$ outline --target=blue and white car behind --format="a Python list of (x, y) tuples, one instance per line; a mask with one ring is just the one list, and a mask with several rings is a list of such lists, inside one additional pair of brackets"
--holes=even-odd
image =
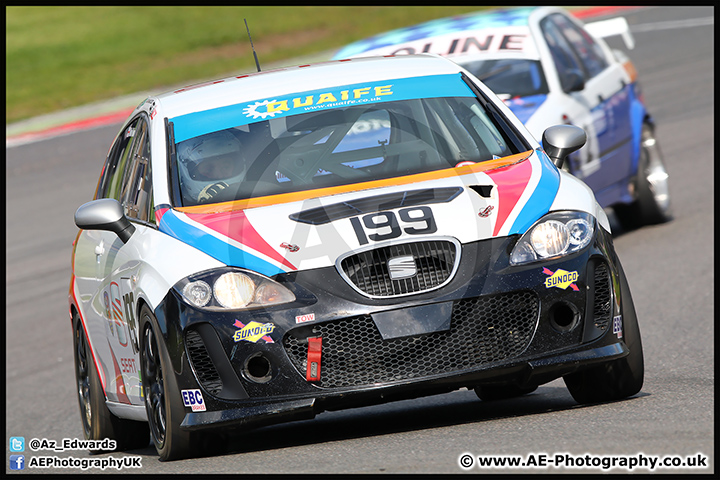
[(612, 206), (625, 227), (633, 227), (649, 223), (660, 223), (671, 219), (668, 177), (654, 132), (654, 123), (644, 105), (634, 66), (622, 51), (609, 49), (602, 37), (621, 35), (630, 49), (635, 46), (625, 19), (621, 17), (584, 25), (564, 9), (541, 7), (493, 11), (441, 19), (381, 34), (343, 47), (334, 55), (336, 59), (376, 55), (396, 55), (429, 52), (445, 56), (472, 72), (501, 98), (538, 140), (547, 126), (566, 123), (581, 126), (588, 134), (588, 144), (570, 159), (565, 168), (592, 187), (599, 203), (604, 207)]
[(143, 448), (151, 438), (162, 460), (201, 454), (207, 438), (228, 431), (311, 417), (322, 411), (471, 388), (484, 400), (521, 395), (562, 376), (575, 400), (584, 404), (636, 395), (643, 383), (643, 352), (632, 298), (613, 244), (607, 217), (584, 182), (558, 168), (566, 156), (584, 145), (586, 135), (578, 126), (560, 125), (545, 130), (544, 150), (492, 91), (456, 64), (433, 54), (335, 61), (235, 77), (148, 98), (130, 116), (111, 147), (93, 200), (77, 209), (74, 222), (81, 228), (74, 245), (69, 299), (74, 339), (77, 388), (84, 434), (91, 439), (115, 438), (119, 449)]

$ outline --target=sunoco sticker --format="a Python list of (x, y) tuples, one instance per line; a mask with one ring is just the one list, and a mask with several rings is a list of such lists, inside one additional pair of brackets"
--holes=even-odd
[(241, 328), (236, 331), (233, 337), (235, 342), (244, 341), (255, 343), (262, 339), (267, 343), (275, 343), (269, 335), (274, 329), (275, 325), (271, 323), (262, 324), (258, 322), (252, 321), (245, 325), (237, 319), (234, 325)]
[(544, 267), (543, 273), (551, 276), (544, 281), (546, 288), (556, 287), (564, 290), (570, 287), (575, 291), (579, 291), (579, 289), (575, 283), (578, 278), (578, 271), (572, 271), (571, 272), (561, 269), (559, 269), (554, 272)]

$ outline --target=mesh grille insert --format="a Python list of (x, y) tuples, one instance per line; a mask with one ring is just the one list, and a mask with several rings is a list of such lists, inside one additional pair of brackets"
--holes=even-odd
[(608, 326), (610, 319), (612, 310), (611, 301), (611, 284), (609, 271), (607, 265), (603, 262), (596, 265), (594, 277), (594, 297), (593, 314), (595, 326), (603, 330)]
[(302, 373), (306, 370), (308, 337), (322, 336), (322, 373), (319, 386), (328, 388), (374, 384), (462, 370), (513, 358), (521, 354), (530, 343), (538, 319), (539, 301), (534, 292), (522, 291), (456, 301), (453, 306), (451, 330), (410, 337), (383, 340), (371, 317), (366, 315), (297, 328), (289, 331), (284, 338), (283, 345), (294, 366)]
[(197, 331), (191, 329), (186, 332), (186, 347), (187, 353), (198, 380), (201, 385), (211, 394), (216, 395), (222, 390), (223, 385), (219, 375), (208, 353), (204, 343), (200, 335)]

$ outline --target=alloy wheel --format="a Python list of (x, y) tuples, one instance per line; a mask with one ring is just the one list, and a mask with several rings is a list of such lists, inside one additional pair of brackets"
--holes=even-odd
[(647, 181), (658, 209), (665, 216), (670, 209), (669, 181), (669, 176), (665, 168), (660, 151), (652, 131), (648, 128), (643, 128), (642, 137), (642, 146), (647, 155), (647, 164), (643, 173)]
[(80, 322), (78, 321), (75, 328), (76, 344), (76, 377), (79, 400), (84, 431), (87, 437), (91, 432), (92, 419), (91, 394), (90, 385), (90, 370), (89, 366), (87, 342)]
[(146, 324), (144, 333), (145, 339), (143, 343), (144, 368), (143, 373), (143, 379), (145, 399), (147, 405), (148, 417), (152, 433), (157, 445), (161, 447), (165, 443), (166, 427), (165, 395), (162, 369), (158, 352), (158, 347), (156, 339), (150, 324)]

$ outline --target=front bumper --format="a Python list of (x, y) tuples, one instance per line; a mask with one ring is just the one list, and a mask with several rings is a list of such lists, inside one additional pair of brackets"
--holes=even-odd
[[(181, 428), (192, 430), (223, 426), (247, 428), (313, 417), (322, 411), (375, 404), (490, 384), (540, 385), (594, 364), (610, 361), (629, 354), (613, 319), (623, 318), (620, 271), (610, 235), (599, 227), (591, 247), (559, 260), (514, 267), (507, 262), (517, 237), (497, 238), (463, 245), (460, 265), (451, 282), (435, 291), (390, 299), (369, 299), (350, 287), (333, 268), (290, 273), (274, 278), (295, 292), (297, 303), (247, 312), (209, 312), (189, 307), (173, 289), (155, 311), (173, 367), (178, 391), (167, 394), (180, 396), (180, 390), (201, 389), (207, 411), (192, 412), (187, 408), (180, 412)], [(319, 377), (314, 380), (308, 368), (308, 339), (322, 338)]]
[[(522, 386), (543, 384), (584, 367), (621, 358), (629, 353), (623, 341), (595, 348), (578, 348), (573, 351), (523, 362), (485, 369), (471, 373), (452, 375), (443, 375), (436, 378), (399, 382), (393, 385), (370, 386), (345, 392), (318, 393), (314, 396), (299, 396), (295, 398), (280, 397), (271, 401), (244, 401), (243, 406), (213, 411), (187, 413), (181, 425), (182, 429), (195, 430), (225, 426), (236, 428), (253, 428), (291, 421), (312, 419), (320, 412), (356, 407), (366, 406), (448, 392), (461, 388), (490, 383), (514, 383)], [(205, 400), (209, 406), (215, 403), (210, 400)]]

